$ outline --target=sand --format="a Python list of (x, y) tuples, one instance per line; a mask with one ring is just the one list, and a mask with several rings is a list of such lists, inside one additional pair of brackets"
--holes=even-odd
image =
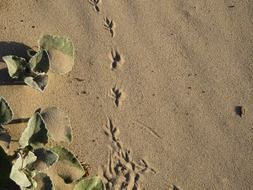
[[(108, 0), (102, 0), (96, 7), (87, 0), (28, 0), (24, 1), (10, 0), (0, 0), (1, 19), (0, 28), (0, 56), (11, 54), (24, 55), (24, 47), (19, 43), (32, 47), (37, 45), (38, 38), (44, 34), (51, 34), (67, 36), (72, 39), (75, 45), (75, 66), (68, 75), (56, 75), (50, 72), (49, 85), (43, 94), (26, 86), (8, 84), (5, 63), (0, 62), (0, 95), (6, 98), (15, 112), (15, 119), (28, 117), (39, 107), (58, 106), (69, 114), (74, 132), (74, 140), (70, 147), (79, 157), (82, 162), (89, 164), (92, 169), (91, 175), (99, 174), (111, 189), (124, 189), (167, 190), (171, 189), (198, 190), (224, 190), (253, 189), (253, 76), (253, 2), (249, 0), (240, 1), (230, 0)], [(236, 106), (242, 106), (245, 112), (242, 116), (235, 111)], [(15, 124), (14, 131), (19, 128)]]

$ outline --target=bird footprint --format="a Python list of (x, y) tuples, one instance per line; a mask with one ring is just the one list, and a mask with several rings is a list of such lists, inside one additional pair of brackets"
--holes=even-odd
[(116, 87), (118, 86), (114, 86), (111, 90), (111, 94), (113, 99), (114, 97), (114, 102), (116, 107), (118, 107), (120, 103), (120, 98), (122, 97), (122, 93), (119, 88)]
[(96, 12), (100, 12), (99, 4), (101, 3), (101, 0), (89, 0), (89, 2), (94, 8)]
[(111, 68), (112, 70), (116, 69), (119, 64), (120, 64), (120, 65), (124, 63), (124, 59), (123, 58), (117, 50), (112, 49), (110, 53), (109, 58), (110, 58), (112, 62), (111, 64)]
[(115, 33), (114, 31), (115, 25), (114, 21), (109, 19), (110, 18), (106, 17), (104, 19), (104, 25), (105, 29), (109, 31), (111, 35), (111, 37), (114, 37)]
[[(128, 149), (124, 148), (122, 142), (118, 139), (119, 132), (118, 128), (114, 126), (111, 119), (108, 117), (108, 123), (104, 129), (106, 134), (109, 138), (112, 144), (110, 148), (107, 165), (103, 166), (102, 175), (105, 181), (105, 186), (106, 184), (107, 189), (136, 190), (141, 189), (139, 183), (140, 183), (140, 179), (145, 173), (150, 172), (156, 175), (156, 171), (152, 168), (149, 165), (144, 159), (139, 160), (137, 163), (133, 158), (131, 151)], [(177, 190), (176, 188), (172, 190)]]

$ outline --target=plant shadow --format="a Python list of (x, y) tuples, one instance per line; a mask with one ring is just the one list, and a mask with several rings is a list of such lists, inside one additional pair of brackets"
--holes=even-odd
[(11, 78), (8, 73), (8, 68), (7, 70), (6, 65), (3, 60), (2, 57), (8, 55), (14, 55), (25, 58), (25, 59), (29, 59), (29, 57), (27, 53), (27, 50), (32, 49), (32, 48), (22, 43), (14, 42), (6, 42), (2, 41), (1, 43), (0, 41), (0, 85), (22, 85), (26, 84), (22, 81), (14, 79)]
[(17, 79), (13, 79), (9, 76), (8, 71), (8, 69), (6, 68), (2, 68), (4, 69), (0, 69), (0, 86), (5, 85), (24, 85), (26, 84), (22, 81)]
[(29, 57), (27, 53), (27, 50), (32, 49), (32, 48), (22, 43), (14, 42), (2, 42), (4, 41), (0, 42), (0, 61), (3, 62), (2, 57), (8, 55), (14, 55), (25, 58), (25, 59), (29, 59)]
[(27, 123), (28, 122), (30, 118), (17, 118), (19, 119), (14, 119), (9, 123), (7, 124), (14, 124)]

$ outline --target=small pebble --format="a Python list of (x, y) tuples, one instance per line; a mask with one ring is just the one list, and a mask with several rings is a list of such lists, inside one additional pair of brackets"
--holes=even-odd
[(238, 116), (243, 117), (244, 116), (246, 111), (244, 107), (240, 106), (236, 106), (235, 108), (235, 112)]

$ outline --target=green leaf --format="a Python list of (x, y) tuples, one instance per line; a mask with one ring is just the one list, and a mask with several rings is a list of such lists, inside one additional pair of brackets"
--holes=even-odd
[(13, 114), (12, 110), (5, 99), (2, 97), (0, 97), (0, 125), (4, 125), (9, 123), (12, 119), (13, 118)]
[(42, 111), (41, 114), (42, 117), (45, 122), (47, 128), (49, 132), (50, 137), (56, 141), (59, 142), (66, 142), (70, 143), (72, 140), (72, 130), (69, 117), (65, 114), (65, 112), (60, 109), (56, 107), (51, 107)]
[(43, 120), (41, 116), (37, 111), (33, 116), (29, 119), (28, 124), (26, 128), (22, 134), (20, 139), (19, 142), (21, 146), (21, 147), (25, 147), (29, 145), (30, 145), (33, 147), (38, 147), (47, 143), (48, 141), (48, 132), (46, 128)]
[(46, 75), (39, 75), (35, 77), (25, 77), (24, 82), (29, 86), (35, 89), (41, 91), (39, 92), (43, 92), (45, 89), (47, 85), (48, 81), (48, 76)]
[(17, 56), (11, 55), (7, 56), (5, 56), (2, 58), (5, 62), (7, 64), (8, 70), (10, 77), (15, 78), (21, 78), (26, 75), (27, 65), (28, 65), (26, 59)]
[(38, 52), (29, 60), (29, 65), (32, 71), (37, 74), (44, 74), (48, 72), (49, 68), (49, 58), (47, 52), (44, 50), (42, 50)]
[(71, 71), (74, 65), (74, 49), (73, 44), (71, 40), (65, 37), (56, 36), (52, 35), (45, 35), (40, 38), (38, 43), (40, 48), (47, 51), (49, 56), (50, 62), (50, 69), (55, 72), (59, 74), (63, 74), (67, 73)]
[(13, 181), (20, 186), (21, 190), (30, 190), (34, 189), (37, 185), (36, 181), (33, 180), (34, 176), (36, 175), (36, 171), (34, 170), (29, 169), (29, 166), (35, 162), (37, 158), (33, 152), (23, 149), (19, 154), (19, 156), (12, 168), (11, 172), (10, 177)]
[(35, 154), (33, 152), (29, 151), (27, 155), (25, 155), (25, 159), (24, 157), (22, 167), (24, 168), (31, 164), (35, 162), (37, 158)]
[(31, 183), (32, 184), (28, 187), (20, 187), (21, 190), (34, 190), (38, 188), (36, 188), (37, 186), (37, 182), (32, 178), (29, 179)]
[(53, 182), (52, 181), (48, 175), (44, 173), (40, 173), (36, 175), (34, 179), (37, 183), (37, 185), (36, 190), (54, 190)]
[(53, 181), (55, 181), (54, 178), (58, 176), (62, 179), (63, 179), (66, 184), (69, 184), (74, 182), (78, 180), (83, 176), (85, 172), (83, 168), (78, 160), (74, 154), (69, 150), (63, 147), (57, 146), (54, 147), (50, 149), (50, 150), (56, 153), (59, 157), (58, 162), (55, 163), (48, 171), (48, 172), (52, 177)]
[(22, 188), (22, 187), (26, 188), (32, 186), (31, 179), (29, 179), (27, 173), (28, 171), (25, 170), (25, 167), (29, 164), (30, 164), (36, 160), (36, 159), (35, 155), (31, 152), (29, 152), (27, 156), (23, 159), (21, 155), (20, 154), (18, 158), (12, 167), (11, 173), (10, 176), (11, 179)]
[(34, 169), (33, 171), (27, 170), (28, 176), (29, 181), (30, 179), (31, 185), (32, 186), (26, 187), (21, 187), (21, 190), (32, 190), (36, 189), (37, 185), (37, 183), (34, 179), (35, 175), (36, 176), (37, 173)]
[(100, 178), (96, 176), (97, 177), (95, 177), (88, 179), (84, 179), (80, 181), (75, 185), (74, 190), (105, 190), (105, 187), (101, 179), (102, 178)]
[(34, 150), (34, 154), (36, 155), (37, 159), (32, 165), (32, 169), (33, 168), (38, 171), (42, 171), (49, 168), (51, 166), (58, 160), (58, 155), (52, 151), (43, 148), (39, 148)]

